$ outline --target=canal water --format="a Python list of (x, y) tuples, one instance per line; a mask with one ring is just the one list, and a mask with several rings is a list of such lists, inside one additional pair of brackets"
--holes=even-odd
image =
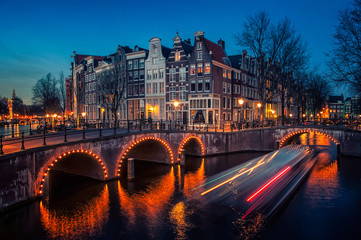
[(276, 215), (271, 219), (263, 219), (262, 213), (247, 222), (241, 220), (241, 213), (234, 208), (210, 203), (192, 191), (197, 187), (203, 184), (209, 177), (249, 160), (265, 154), (261, 152), (242, 153), (205, 158), (187, 157), (185, 169), (178, 166), (172, 167), (136, 161), (134, 182), (128, 182), (124, 179), (103, 183), (88, 181), (82, 178), (54, 173), (53, 180), (60, 183), (46, 199), (35, 201), (12, 210), (0, 214), (0, 239), (361, 239), (361, 217), (361, 159), (348, 157), (336, 158), (336, 149), (326, 137), (316, 137), (311, 133), (305, 134), (292, 143), (316, 145), (319, 152), (316, 164), (304, 182)]

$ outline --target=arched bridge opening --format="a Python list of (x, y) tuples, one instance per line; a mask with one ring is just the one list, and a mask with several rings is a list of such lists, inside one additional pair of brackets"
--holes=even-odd
[(205, 148), (201, 139), (196, 136), (188, 136), (190, 137), (186, 137), (181, 143), (178, 149), (178, 159), (176, 160), (180, 161), (181, 155), (183, 150), (184, 150), (184, 154), (190, 156), (203, 156), (205, 153)]
[(320, 146), (334, 146), (338, 148), (340, 145), (339, 141), (333, 137), (333, 136), (318, 130), (300, 130), (289, 133), (282, 138), (279, 145), (280, 148), (289, 145), (293, 144), (294, 145), (299, 145)]
[(82, 149), (75, 150), (64, 152), (55, 158), (51, 159), (42, 169), (38, 177), (37, 186), (38, 184), (38, 194), (40, 195), (52, 197), (58, 197), (62, 194), (77, 191), (90, 182), (98, 181), (97, 182), (106, 180), (108, 177), (107, 169), (103, 161), (99, 156), (99, 155), (90, 151)]
[(126, 173), (127, 159), (132, 158), (136, 160), (159, 163), (168, 164), (174, 164), (174, 155), (169, 145), (166, 141), (159, 138), (153, 137), (144, 137), (133, 141), (125, 147), (123, 153), (122, 151), (121, 157), (118, 163), (118, 167), (116, 175), (119, 177), (124, 176)]

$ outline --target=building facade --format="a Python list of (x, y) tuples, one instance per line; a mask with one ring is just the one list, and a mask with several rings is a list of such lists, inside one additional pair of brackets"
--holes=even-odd
[(184, 124), (189, 123), (189, 98), (188, 94), (190, 90), (189, 81), (189, 59), (193, 48), (191, 45), (190, 40), (182, 41), (182, 40), (177, 33), (173, 40), (174, 43), (166, 63), (166, 120), (177, 121), (184, 123)]
[(166, 119), (165, 106), (165, 99), (166, 95), (165, 90), (166, 76), (165, 72), (166, 68), (166, 61), (170, 53), (170, 49), (165, 47), (161, 45), (161, 39), (156, 37), (149, 40), (149, 53), (147, 58), (145, 62), (145, 118), (155, 120), (157, 121)]

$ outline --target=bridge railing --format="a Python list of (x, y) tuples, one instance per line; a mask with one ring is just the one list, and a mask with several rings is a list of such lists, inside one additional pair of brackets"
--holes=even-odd
[[(177, 121), (170, 120), (166, 121), (161, 120), (155, 121), (150, 119), (146, 120), (119, 120), (115, 125), (112, 121), (106, 122), (101, 121), (93, 122), (89, 122), (82, 124), (82, 126), (71, 126), (60, 127), (53, 129), (48, 128), (47, 124), (39, 128), (35, 131), (23, 131), (19, 134), (15, 135), (12, 133), (5, 135), (0, 135), (0, 156), (8, 152), (14, 152), (23, 150), (29, 148), (62, 143), (83, 140), (89, 138), (98, 138), (104, 136), (108, 136), (116, 134), (131, 134), (143, 131), (188, 131), (211, 132), (228, 132), (241, 131), (246, 129), (267, 128), (276, 127), (275, 125), (271, 124), (266, 125), (256, 121), (249, 123), (237, 123), (207, 124), (201, 123)], [(288, 125), (291, 126), (301, 126), (299, 125)], [(313, 127), (316, 125), (306, 126), (309, 127)], [(341, 128), (344, 130), (347, 128)]]

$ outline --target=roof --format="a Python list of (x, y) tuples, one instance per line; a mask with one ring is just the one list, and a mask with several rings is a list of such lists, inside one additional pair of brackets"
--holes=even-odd
[(205, 38), (204, 37), (204, 41), (206, 46), (208, 50), (212, 52), (213, 58), (215, 60), (226, 65), (231, 66), (230, 62), (229, 61), (228, 57), (225, 52), (223, 48), (217, 44)]
[(182, 41), (181, 44), (183, 49), (187, 56), (192, 53), (193, 49), (193, 46), (187, 42), (186, 41)]
[(171, 49), (167, 47), (163, 46), (161, 46), (162, 54), (166, 59), (168, 58), (171, 51)]
[(77, 54), (75, 55), (76, 65), (77, 65), (84, 59), (91, 56), (96, 60), (100, 61), (105, 57), (103, 56), (86, 55), (81, 55)]
[(231, 55), (233, 56), (228, 56), (229, 59), (231, 63), (232, 67), (239, 69), (241, 69), (242, 59), (242, 55)]

